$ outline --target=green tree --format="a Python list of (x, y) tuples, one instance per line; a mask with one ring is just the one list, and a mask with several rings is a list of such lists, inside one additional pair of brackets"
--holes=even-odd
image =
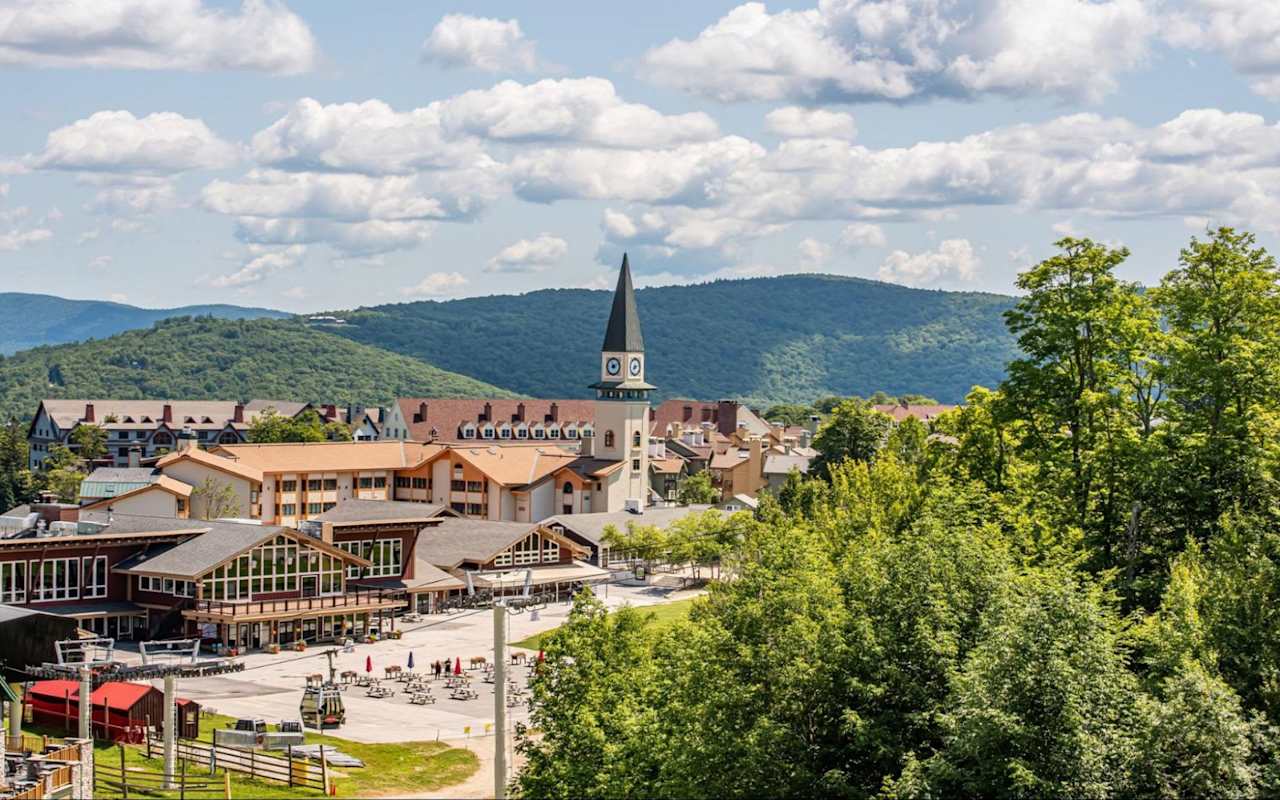
[(719, 501), (720, 493), (712, 483), (709, 471), (702, 470), (685, 478), (680, 484), (678, 492), (678, 502), (683, 505), (713, 504)]
[(852, 398), (837, 405), (815, 435), (813, 445), (820, 455), (814, 462), (817, 475), (825, 476), (831, 466), (847, 459), (864, 462), (872, 461), (887, 439), (893, 424), (892, 418), (873, 409), (869, 403)]
[(315, 409), (308, 409), (292, 418), (279, 414), (274, 408), (268, 407), (251, 421), (247, 434), (248, 441), (256, 443), (305, 442), (319, 442), (329, 440), (351, 440), (350, 430), (346, 426), (336, 422), (327, 424)]
[(1136, 285), (1116, 279), (1115, 270), (1128, 256), (1127, 249), (1112, 249), (1085, 239), (1064, 239), (1056, 244), (1063, 252), (1018, 275), (1017, 286), (1026, 293), (1005, 316), (1025, 355), (1011, 363), (1001, 391), (1005, 416), (1022, 424), (1021, 447), (1038, 472), (1038, 481), (1060, 499), (1060, 523), (1079, 527), (1097, 549), (1100, 566), (1113, 566), (1124, 523), (1134, 500), (1133, 467), (1142, 460), (1128, 373), (1136, 339), (1135, 318), (1154, 331), (1146, 297)]
[(76, 446), (76, 452), (81, 459), (89, 463), (104, 457), (107, 452), (107, 432), (100, 426), (90, 423), (80, 423), (70, 433), (68, 437), (71, 443)]
[(792, 403), (785, 403), (771, 406), (763, 414), (765, 421), (776, 422), (789, 426), (803, 426), (808, 424), (810, 415), (814, 413), (813, 407)]
[(241, 516), (243, 512), (241, 502), (233, 486), (226, 482), (209, 477), (191, 491), (191, 511), (198, 518), (206, 520)]
[(1166, 379), (1170, 401), (1168, 409), (1171, 479), (1166, 491), (1180, 531), (1202, 539), (1217, 528), (1222, 514), (1235, 506), (1247, 511), (1267, 507), (1276, 497), (1273, 474), (1280, 423), (1280, 292), (1275, 261), (1264, 249), (1255, 246), (1254, 235), (1220, 227), (1204, 241), (1195, 238), (1181, 253), (1178, 268), (1168, 274), (1151, 295), (1168, 324)]
[[(1010, 585), (986, 612), (981, 639), (955, 678), (953, 697), (942, 719), (947, 731), (944, 750), (924, 764), (925, 784), (938, 795), (1100, 798), (1132, 794), (1130, 779), (1137, 754), (1140, 728), (1134, 713), (1139, 692), (1134, 674), (1127, 668), (1122, 623), (1098, 588), (1061, 571), (1028, 574)], [(909, 786), (919, 778), (917, 767), (906, 774)]]

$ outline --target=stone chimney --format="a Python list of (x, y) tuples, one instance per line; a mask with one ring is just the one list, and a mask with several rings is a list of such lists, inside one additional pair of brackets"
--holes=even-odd
[(242, 403), (236, 403), (233, 410), (233, 416), (232, 421), (235, 423), (244, 423), (244, 412), (245, 408)]
[(483, 411), (480, 419), (487, 422), (492, 421), (492, 406), (491, 402), (486, 401), (483, 407)]
[(83, 417), (83, 421), (86, 422), (91, 423), (95, 421), (95, 408), (93, 403), (86, 403)]
[(549, 409), (549, 415), (550, 421), (555, 422), (559, 422), (558, 407), (558, 403), (552, 402)]
[(521, 422), (525, 421), (526, 407), (524, 402), (519, 402), (517, 405), (514, 417), (514, 421)]
[(420, 402), (417, 411), (413, 416), (412, 422), (417, 423), (424, 422), (427, 420), (428, 410), (428, 404), (425, 402)]
[(717, 404), (717, 413), (715, 419), (719, 430), (722, 434), (729, 435), (739, 428), (738, 417), (739, 403), (729, 400), (720, 400)]
[(173, 419), (173, 410), (171, 404), (167, 403), (163, 405), (162, 412), (161, 421), (165, 423), (172, 423)]
[(141, 447), (137, 445), (133, 445), (128, 448), (127, 457), (127, 465), (131, 468), (139, 468), (141, 459)]

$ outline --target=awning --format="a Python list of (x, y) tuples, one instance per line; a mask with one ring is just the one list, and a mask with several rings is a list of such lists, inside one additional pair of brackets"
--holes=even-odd
[[(575, 561), (570, 564), (547, 566), (531, 566), (533, 585), (540, 585), (608, 578), (610, 572), (579, 561)], [(506, 588), (524, 586), (527, 570), (522, 568), (503, 572), (472, 573), (476, 584), (496, 588)]]

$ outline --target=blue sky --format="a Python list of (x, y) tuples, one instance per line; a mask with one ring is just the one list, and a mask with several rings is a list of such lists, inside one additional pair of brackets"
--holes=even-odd
[(149, 307), (216, 301), (303, 311), (559, 287), (608, 286), (622, 249), (628, 250), (642, 286), (810, 270), (855, 275), (925, 287), (1010, 292), (1016, 271), (1052, 252), (1052, 241), (1069, 232), (1131, 247), (1125, 276), (1150, 283), (1171, 267), (1190, 236), (1218, 223), (1248, 227), (1272, 248), (1280, 221), (1280, 5), (1240, 0), (836, 0), (811, 5), (713, 3), (299, 3), (180, 0), (0, 1), (0, 259), (4, 289), (117, 299)]

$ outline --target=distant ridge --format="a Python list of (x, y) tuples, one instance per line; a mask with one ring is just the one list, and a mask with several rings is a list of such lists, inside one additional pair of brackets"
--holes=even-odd
[(50, 295), (8, 292), (0, 294), (0, 354), (10, 354), (30, 347), (108, 337), (126, 330), (147, 327), (158, 320), (182, 316), (209, 316), (224, 319), (284, 318), (292, 315), (278, 310), (221, 304), (194, 305), (164, 309), (150, 309), (108, 301), (66, 299)]
[[(1017, 348), (1001, 317), (1014, 301), (1013, 297), (986, 293), (925, 290), (851, 277), (806, 274), (643, 289), (636, 296), (647, 352), (647, 379), (659, 387), (659, 397), (734, 398), (761, 404), (806, 400), (827, 394), (920, 393), (948, 402), (960, 401), (974, 384), (995, 385)], [(330, 329), (333, 333), (415, 357), (535, 397), (575, 397), (596, 377), (598, 353), (612, 294), (608, 291), (549, 289), (531, 293), (384, 305), (331, 313), (347, 321)]]

